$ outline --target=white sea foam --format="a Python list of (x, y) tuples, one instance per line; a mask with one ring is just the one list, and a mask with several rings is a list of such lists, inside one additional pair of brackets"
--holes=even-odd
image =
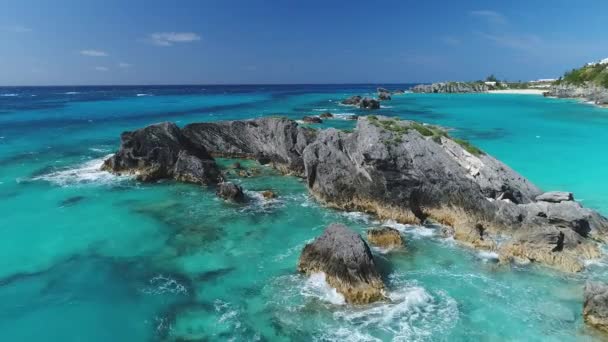
[(95, 148), (89, 148), (90, 151), (97, 152), (106, 152), (110, 151), (109, 149)]
[(149, 280), (149, 285), (142, 289), (142, 292), (148, 294), (152, 295), (173, 294), (187, 294), (188, 292), (187, 288), (176, 280), (166, 276), (162, 275), (157, 275)]
[(73, 95), (80, 94), (80, 92), (70, 91), (71, 92), (66, 92), (63, 94), (68, 95)]
[(136, 94), (137, 97), (149, 96), (153, 96), (152, 94), (140, 93)]
[(117, 176), (105, 171), (101, 171), (100, 169), (106, 159), (111, 156), (111, 154), (101, 158), (90, 160), (73, 168), (53, 172), (33, 178), (32, 180), (41, 180), (50, 182), (62, 186), (69, 186), (89, 184), (99, 184), (101, 185), (114, 183), (131, 178), (127, 176)]
[(318, 109), (313, 109), (313, 111), (325, 112), (329, 110), (326, 108), (316, 108)]
[(355, 222), (368, 223), (371, 221), (371, 217), (369, 214), (362, 212), (342, 212), (341, 214), (344, 216), (348, 219)]
[(310, 275), (302, 289), (301, 294), (306, 297), (315, 297), (322, 300), (322, 301), (337, 305), (341, 305), (345, 304), (345, 299), (343, 295), (339, 293), (336, 289), (330, 286), (326, 281), (326, 275), (322, 272), (314, 273)]
[(477, 255), (478, 257), (484, 260), (493, 261), (495, 261), (499, 259), (499, 254), (495, 252), (489, 251), (481, 251), (477, 253)]
[(396, 221), (392, 220), (387, 220), (382, 223), (383, 226), (391, 227), (403, 233), (407, 233), (412, 235), (415, 237), (430, 237), (435, 235), (435, 229), (430, 228), (423, 226), (414, 225), (397, 223)]
[(14, 97), (19, 96), (19, 94), (13, 93), (6, 93), (4, 94), (0, 94), (0, 97)]
[(347, 112), (343, 112), (341, 113), (337, 113), (333, 114), (336, 119), (348, 120), (352, 120), (352, 117), (356, 115), (355, 113)]

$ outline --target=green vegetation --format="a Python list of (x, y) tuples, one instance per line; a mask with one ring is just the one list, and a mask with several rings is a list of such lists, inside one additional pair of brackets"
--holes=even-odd
[(484, 152), (480, 149), (474, 146), (467, 141), (462, 139), (456, 138), (451, 138), (451, 139), (462, 147), (468, 152), (476, 156), (480, 156), (484, 154)]
[(486, 77), (485, 81), (490, 82), (499, 82), (499, 81), (496, 77), (496, 76), (492, 74), (487, 77)]
[(590, 84), (604, 87), (608, 88), (608, 64), (596, 64), (594, 65), (587, 65), (583, 67), (566, 72), (562, 78), (555, 83), (559, 84), (563, 83), (576, 85), (581, 86), (581, 85)]

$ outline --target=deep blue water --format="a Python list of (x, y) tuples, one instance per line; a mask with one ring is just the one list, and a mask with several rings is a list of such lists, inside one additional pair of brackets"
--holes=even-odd
[[(255, 200), (243, 207), (220, 202), (210, 189), (176, 183), (144, 184), (98, 171), (102, 159), (118, 148), (120, 132), (160, 121), (174, 121), (181, 125), (194, 122), (282, 115), (295, 119), (328, 111), (339, 115), (318, 127), (352, 128), (355, 123), (344, 117), (371, 113), (338, 104), (341, 99), (354, 94), (371, 95), (378, 85), (292, 85), (202, 86), (90, 87), (44, 87), (0, 88), (0, 251), (0, 341), (62, 340), (67, 341), (232, 340), (434, 340), (465, 341), (490, 340), (592, 340), (599, 337), (582, 323), (582, 284), (589, 278), (607, 279), (603, 260), (594, 263), (583, 274), (567, 275), (536, 267), (501, 267), (491, 261), (493, 256), (472, 251), (440, 238), (432, 229), (381, 222), (360, 213), (342, 213), (324, 208), (307, 197), (305, 186), (298, 178), (280, 176), (249, 161), (246, 165), (263, 170), (259, 176), (244, 178), (233, 176)], [(548, 99), (531, 95), (443, 95), (403, 94), (372, 113), (411, 119), (452, 127), (452, 134), (466, 139), (500, 159), (546, 190), (570, 190), (584, 205), (608, 214), (608, 153), (608, 110), (569, 100)], [(342, 222), (360, 232), (379, 224), (391, 224), (402, 231), (407, 241), (406, 252), (386, 254), (375, 251), (394, 302), (349, 308), (319, 277), (305, 278), (294, 271), (301, 248), (330, 222)], [(280, 197), (271, 201), (262, 200), (259, 191), (273, 189)], [(383, 85), (390, 89), (408, 89), (407, 85)]]

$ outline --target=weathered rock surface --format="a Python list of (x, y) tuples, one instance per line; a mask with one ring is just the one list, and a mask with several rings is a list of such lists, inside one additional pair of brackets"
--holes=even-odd
[(293, 173), (299, 175), (304, 172), (302, 153), (305, 147), (315, 139), (316, 133), (313, 129), (300, 126), (294, 121), (284, 118), (268, 118), (238, 121), (227, 121), (189, 124), (183, 128), (184, 134), (194, 146), (205, 147), (212, 155), (239, 158), (254, 158), (264, 165), (270, 163), (284, 173)]
[(104, 162), (102, 169), (117, 174), (134, 174), (140, 181), (155, 181), (161, 179), (175, 179), (181, 181), (202, 184), (217, 183), (221, 178), (220, 173), (213, 159), (203, 146), (193, 146), (184, 136), (182, 132), (175, 124), (166, 122), (148, 126), (135, 131), (122, 133), (120, 150)]
[(364, 97), (359, 103), (359, 107), (362, 109), (379, 109), (380, 107), (380, 103), (378, 100), (367, 97)]
[[(419, 223), (429, 219), (453, 227), (454, 238), (473, 247), (496, 250), (499, 246), (493, 236), (500, 234), (514, 237), (513, 245), (519, 248), (504, 249), (504, 259), (514, 256), (520, 256), (568, 271), (578, 270), (573, 265), (589, 257), (598, 257), (597, 248), (590, 236), (604, 236), (608, 228), (608, 221), (596, 212), (582, 208), (577, 202), (534, 202), (542, 192), (527, 180), (497, 160), (486, 154), (474, 155), (446, 136), (426, 137), (411, 127), (412, 123), (407, 121), (392, 122), (389, 126), (381, 116), (375, 120), (364, 117), (359, 120), (355, 133), (347, 133), (332, 129), (321, 131), (318, 138), (303, 151), (308, 187), (312, 194), (321, 201), (336, 208), (374, 213), (381, 218), (394, 219), (403, 223)], [(560, 249), (540, 238), (548, 228), (564, 233)], [(539, 244), (547, 247), (533, 253)]]
[(362, 97), (358, 95), (354, 95), (356, 96), (352, 96), (342, 101), (341, 103), (345, 105), (359, 105), (359, 104), (362, 99)]
[(318, 124), (323, 122), (321, 118), (320, 117), (312, 116), (304, 116), (302, 119), (303, 122), (307, 123)]
[(221, 198), (235, 202), (245, 202), (245, 196), (242, 187), (231, 182), (223, 182), (218, 184), (216, 194)]
[(544, 93), (545, 96), (561, 98), (581, 98), (599, 105), (608, 105), (608, 89), (593, 85), (580, 86), (569, 84), (562, 84), (551, 87), (548, 92)]
[(585, 285), (584, 294), (583, 316), (586, 323), (596, 328), (605, 332), (608, 332), (608, 285), (603, 283), (595, 282), (589, 282)]
[(320, 118), (325, 119), (332, 118), (335, 116), (331, 113), (329, 112), (325, 112), (320, 115)]
[(540, 195), (536, 197), (536, 201), (541, 201), (554, 203), (558, 203), (566, 201), (573, 201), (574, 199), (573, 194), (569, 192), (553, 191), (551, 192), (547, 192)]
[(377, 228), (374, 228), (367, 231), (367, 240), (372, 244), (379, 247), (386, 248), (395, 248), (403, 246), (403, 240), (401, 235), (399, 231), (393, 228), (387, 227), (381, 227)]
[(320, 237), (305, 246), (301, 254), (298, 265), (298, 271), (307, 274), (322, 272), (326, 274), (326, 281), (340, 293), (344, 296), (346, 301), (350, 303), (363, 304), (379, 300), (384, 298), (384, 285), (376, 268), (374, 260), (369, 248), (363, 239), (355, 232), (340, 224), (331, 224)]
[(384, 88), (377, 88), (378, 99), (381, 101), (391, 100), (391, 92)]
[(434, 83), (429, 85), (420, 84), (422, 85), (417, 85), (411, 89), (412, 92), (417, 93), (470, 93), (487, 92), (489, 89), (487, 85), (483, 83), (476, 83), (454, 82), (442, 82), (438, 83)]

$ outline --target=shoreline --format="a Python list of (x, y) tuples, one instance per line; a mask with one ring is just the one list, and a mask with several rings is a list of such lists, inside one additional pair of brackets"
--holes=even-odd
[(548, 89), (508, 89), (504, 90), (491, 90), (486, 93), (493, 94), (512, 94), (531, 95), (540, 95), (542, 96), (546, 91), (547, 93)]

